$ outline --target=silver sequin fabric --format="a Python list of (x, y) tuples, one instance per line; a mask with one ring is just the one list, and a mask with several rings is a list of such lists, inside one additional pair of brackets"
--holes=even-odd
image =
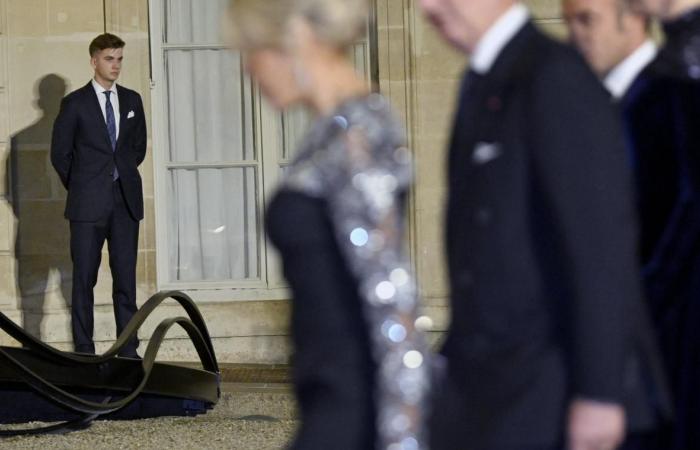
[(295, 159), (287, 170), (281, 188), (294, 190), (326, 201), (337, 240), (348, 267), (359, 283), (359, 290), (377, 369), (375, 400), (377, 412), (377, 448), (384, 450), (424, 450), (428, 447), (425, 427), (428, 393), (430, 386), (430, 355), (424, 334), (415, 326), (420, 314), (415, 280), (406, 252), (404, 211), (403, 204), (413, 179), (411, 156), (405, 145), (403, 130), (395, 119), (386, 100), (378, 94), (346, 101), (331, 114), (317, 119), (303, 141)]

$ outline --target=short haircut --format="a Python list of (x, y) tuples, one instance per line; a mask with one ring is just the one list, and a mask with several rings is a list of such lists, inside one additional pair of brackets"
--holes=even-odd
[(91, 57), (94, 57), (97, 52), (107, 49), (117, 49), (125, 47), (125, 43), (122, 39), (115, 35), (109, 33), (105, 33), (98, 36), (92, 41), (89, 47), (89, 52)]

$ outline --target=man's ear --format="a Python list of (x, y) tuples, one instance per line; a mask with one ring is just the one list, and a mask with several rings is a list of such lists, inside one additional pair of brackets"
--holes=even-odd
[(97, 56), (95, 55), (96, 56), (91, 56), (90, 61), (90, 63), (94, 70), (97, 66)]

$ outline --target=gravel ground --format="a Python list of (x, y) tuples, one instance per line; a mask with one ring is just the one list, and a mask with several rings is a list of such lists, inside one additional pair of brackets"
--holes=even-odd
[(61, 435), (14, 438), (0, 440), (0, 449), (30, 449), (34, 450), (57, 449), (75, 450), (120, 449), (219, 449), (242, 450), (275, 450), (282, 449), (293, 434), (296, 423), (290, 420), (278, 421), (231, 419), (212, 420), (206, 416), (195, 418), (169, 418), (151, 419), (128, 422), (96, 422), (87, 430)]
[(286, 389), (267, 389), (241, 390), (229, 388), (215, 409), (208, 414), (192, 418), (181, 417), (150, 419), (134, 421), (96, 421), (86, 430), (60, 435), (23, 437), (0, 439), (0, 449), (31, 449), (44, 450), (51, 449), (90, 450), (113, 449), (218, 449), (241, 450), (281, 450), (292, 436), (297, 425), (294, 419), (293, 395)]

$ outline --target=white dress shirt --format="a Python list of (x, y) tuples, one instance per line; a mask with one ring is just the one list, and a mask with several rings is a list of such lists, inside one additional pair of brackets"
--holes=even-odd
[(530, 15), (528, 9), (521, 3), (517, 3), (510, 8), (496, 20), (484, 35), (480, 39), (475, 47), (471, 57), (470, 68), (477, 73), (484, 75), (490, 71), (494, 63), (504, 48), (523, 27), (528, 22)]
[[(116, 125), (116, 137), (118, 140), (120, 129), (120, 118), (119, 99), (115, 82), (109, 90), (111, 93), (109, 98), (113, 108)], [(94, 78), (92, 84), (98, 99), (102, 112), (106, 124), (106, 106), (107, 96), (103, 93), (108, 91), (102, 87)]]
[(658, 53), (657, 47), (653, 41), (649, 39), (608, 73), (604, 80), (604, 84), (607, 89), (615, 99), (619, 99), (624, 96), (635, 80), (648, 64), (652, 62)]

